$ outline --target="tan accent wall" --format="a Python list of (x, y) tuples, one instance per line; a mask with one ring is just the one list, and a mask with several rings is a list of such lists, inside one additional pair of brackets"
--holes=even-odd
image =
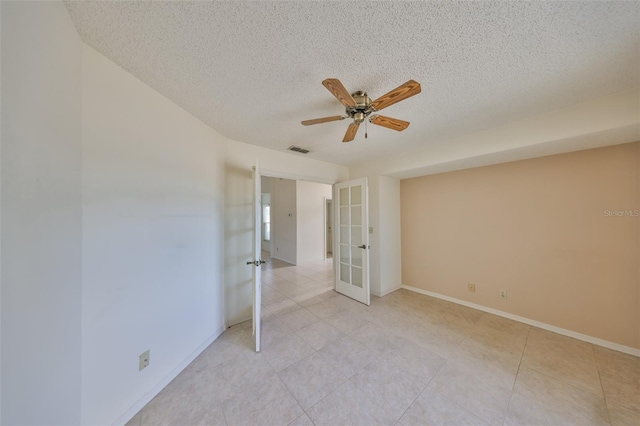
[[(415, 178), (401, 181), (402, 266), (403, 284), (438, 293), (634, 348), (640, 348), (640, 238), (638, 210), (640, 206), (640, 142)], [(467, 291), (467, 283), (476, 283), (476, 293)], [(501, 288), (507, 291), (507, 300), (499, 298)]]

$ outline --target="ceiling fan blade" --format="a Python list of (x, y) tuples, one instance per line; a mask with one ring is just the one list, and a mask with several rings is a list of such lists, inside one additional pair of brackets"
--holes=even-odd
[(327, 78), (322, 83), (342, 104), (346, 107), (351, 107), (355, 108), (357, 104), (351, 95), (338, 79), (332, 78)]
[(353, 141), (355, 137), (358, 129), (359, 127), (359, 123), (354, 122), (350, 124), (344, 137), (343, 142), (348, 142)]
[(417, 94), (421, 92), (421, 87), (419, 83), (413, 80), (410, 80), (405, 83), (373, 101), (371, 105), (375, 110), (379, 111), (387, 107)]
[(343, 116), (330, 116), (332, 117), (327, 117), (321, 118), (302, 121), (301, 124), (306, 126), (328, 122), (337, 121), (347, 118)]
[(398, 131), (401, 131), (407, 128), (410, 124), (409, 122), (397, 119), (378, 115), (376, 115), (369, 119), (371, 123), (374, 124)]

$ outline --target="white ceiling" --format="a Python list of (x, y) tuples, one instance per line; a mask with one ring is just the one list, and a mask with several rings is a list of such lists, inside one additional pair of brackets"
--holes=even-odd
[[(441, 141), (640, 86), (640, 2), (545, 2), (345, 2), (272, 1), (188, 2), (120, 2), (73, 1), (65, 3), (70, 15), (85, 42), (228, 138), (281, 151), (294, 144), (312, 150), (308, 157), (344, 165), (348, 165), (436, 145)], [(362, 126), (354, 142), (341, 143), (348, 124), (347, 120), (304, 127), (300, 120), (343, 114), (344, 107), (320, 84), (327, 77), (339, 78), (350, 91), (364, 90), (374, 99), (412, 78), (422, 84), (422, 93), (385, 109), (382, 114), (412, 122), (402, 133), (369, 124), (367, 140)]]

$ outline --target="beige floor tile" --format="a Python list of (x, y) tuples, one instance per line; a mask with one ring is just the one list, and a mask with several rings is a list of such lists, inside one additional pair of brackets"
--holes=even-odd
[[(572, 385), (566, 382), (532, 369), (521, 367), (519, 371), (514, 392), (522, 398), (516, 398), (514, 405), (511, 409), (513, 418), (522, 418), (526, 419), (532, 416), (542, 419), (568, 419), (573, 418), (574, 424), (606, 424), (609, 420), (606, 404), (603, 395), (597, 395), (590, 391)], [(531, 404), (534, 408), (523, 414), (519, 411), (527, 404)], [(542, 409), (543, 413), (536, 413)]]
[(404, 372), (394, 366), (378, 361), (374, 361), (345, 383), (306, 412), (315, 425), (388, 425), (395, 424), (428, 382)]
[(630, 411), (638, 414), (638, 424), (640, 424), (640, 358), (626, 354), (600, 347), (594, 347), (594, 352), (606, 400), (609, 406), (617, 407), (618, 410), (625, 408)]
[(223, 405), (224, 415), (229, 425), (286, 425), (304, 413), (302, 409), (277, 376), (273, 376), (258, 385), (226, 401)]
[(328, 323), (345, 333), (351, 333), (367, 324), (368, 322), (363, 316), (355, 312), (349, 310), (345, 310), (334, 315), (326, 319)]
[(530, 326), (504, 318), (489, 314), (484, 314), (478, 321), (472, 331), (473, 331), (469, 338), (481, 344), (497, 348), (521, 355), (523, 353), (529, 332)]
[(261, 352), (266, 358), (266, 359), (276, 372), (280, 371), (304, 358), (314, 352), (314, 349), (306, 343), (300, 337), (295, 334), (290, 334), (273, 341), (261, 348)]
[(471, 331), (483, 314), (482, 312), (462, 306), (458, 306), (445, 310), (441, 311), (441, 314), (447, 322), (458, 327), (458, 329), (465, 332), (467, 331)]
[(372, 296), (369, 307), (342, 296), (333, 290), (333, 272), (331, 262), (317, 262), (295, 266), (272, 258), (263, 268), (262, 353), (255, 353), (250, 320), (227, 330), (130, 421), (131, 426), (171, 424), (175, 425), (276, 424), (315, 425), (427, 424), (456, 424), (573, 425), (602, 424), (640, 426), (640, 359), (503, 318), (405, 290), (398, 290), (382, 298)]
[(304, 289), (291, 282), (285, 279), (278, 279), (269, 285), (269, 286), (281, 293), (287, 296), (290, 294)]
[[(261, 326), (261, 345), (268, 345), (285, 336), (293, 333), (293, 331), (284, 324), (280, 319), (276, 318), (272, 318), (268, 320), (263, 320)], [(251, 334), (251, 328), (245, 331), (249, 334)]]
[(281, 316), (280, 315), (280, 319), (287, 327), (293, 331), (296, 331), (303, 328), (322, 320), (308, 310), (303, 308), (286, 314)]
[(372, 357), (381, 355), (388, 350), (399, 346), (404, 342), (400, 336), (392, 328), (368, 322), (365, 325), (353, 331), (350, 336), (363, 345), (371, 352)]
[(469, 425), (474, 425), (483, 426), (489, 424), (450, 399), (430, 390), (427, 389), (418, 397), (404, 414), (398, 424), (402, 426), (413, 426), (448, 425), (452, 426)]
[(593, 350), (593, 346), (589, 343), (555, 333), (535, 327), (531, 327), (529, 333), (527, 340), (527, 345), (526, 350), (532, 350), (538, 352), (544, 352), (556, 357), (572, 358), (579, 361), (588, 363), (595, 362)]
[(321, 302), (307, 307), (308, 310), (322, 319), (326, 319), (331, 317), (335, 315), (344, 310), (345, 309), (333, 303), (329, 300), (325, 300)]
[(501, 424), (506, 412), (511, 394), (511, 389), (503, 386), (500, 379), (495, 378), (492, 371), (467, 365), (462, 365), (448, 361), (429, 384), (428, 389), (450, 399), (490, 424)]
[(336, 296), (329, 299), (332, 303), (344, 309), (349, 310), (359, 309), (362, 306), (366, 306), (359, 302), (345, 296), (339, 295), (341, 294), (336, 293)]
[(141, 425), (145, 426), (166, 425), (227, 425), (221, 408), (206, 391), (201, 393), (182, 392), (167, 394), (160, 394), (144, 407), (141, 413)]
[(614, 426), (635, 426), (640, 425), (640, 411), (635, 407), (630, 409), (628, 405), (623, 405), (615, 401), (611, 401), (607, 400), (607, 404), (609, 412), (611, 424)]
[(220, 364), (211, 370), (208, 378), (206, 391), (211, 399), (217, 403), (222, 403), (238, 394), (259, 384), (276, 373), (271, 366), (266, 360), (265, 356), (252, 351), (244, 355), (233, 358), (225, 362)]
[(588, 356), (577, 355), (575, 356), (561, 354), (560, 351), (545, 350), (539, 347), (533, 349), (528, 341), (521, 363), (521, 367), (542, 371), (560, 380), (598, 395), (602, 395), (602, 387), (595, 360), (592, 355), (590, 360)]
[[(583, 424), (577, 418), (572, 416), (571, 414), (555, 405), (551, 406), (538, 402), (534, 401), (516, 393), (512, 396), (505, 420), (504, 425), (511, 426), (515, 426), (546, 425), (550, 426), (563, 425), (579, 425)], [(591, 425), (595, 423), (583, 423)]]
[(312, 324), (297, 331), (296, 334), (302, 338), (307, 343), (316, 350), (319, 350), (327, 344), (346, 335), (323, 320)]
[(439, 371), (445, 363), (446, 359), (436, 354), (413, 343), (406, 341), (400, 345), (392, 347), (385, 351), (379, 359), (383, 362), (389, 363), (400, 370), (427, 381), (431, 380)]
[(457, 349), (466, 336), (448, 324), (442, 324), (422, 323), (410, 328), (408, 327), (398, 331), (403, 338), (412, 342), (441, 356), (447, 359)]
[(338, 371), (333, 360), (321, 354), (315, 353), (279, 372), (279, 376), (303, 409), (307, 410), (345, 381), (347, 378)]
[(344, 336), (327, 344), (317, 352), (331, 359), (334, 363), (334, 368), (347, 378), (352, 376), (365, 366), (367, 362), (371, 360), (372, 356), (367, 347), (347, 336)]
[(324, 292), (308, 291), (292, 298), (299, 304), (304, 307), (308, 307), (315, 304), (320, 303), (327, 300)]
[[(203, 352), (200, 356), (206, 359), (209, 367), (212, 368), (234, 357), (252, 350), (255, 346), (252, 339), (240, 328), (228, 330), (207, 348)], [(251, 320), (247, 326), (251, 327)]]
[(524, 351), (527, 340), (527, 333), (516, 335), (509, 333), (482, 326), (477, 326), (467, 338), (468, 341), (472, 341), (480, 345), (510, 353), (521, 357)]
[(512, 335), (528, 335), (530, 327), (529, 325), (516, 321), (488, 313), (484, 313), (478, 320), (476, 324), (479, 327), (484, 327)]
[(265, 306), (269, 306), (287, 299), (287, 297), (283, 294), (268, 285), (263, 285), (261, 294), (262, 296), (262, 304)]
[(304, 413), (301, 415), (288, 425), (289, 426), (314, 426), (313, 422), (310, 420), (306, 413)]
[(513, 352), (481, 343), (471, 338), (466, 338), (452, 354), (449, 359), (450, 362), (465, 365), (472, 369), (483, 369), (491, 372), (495, 380), (505, 388), (512, 390), (520, 364), (522, 353)]

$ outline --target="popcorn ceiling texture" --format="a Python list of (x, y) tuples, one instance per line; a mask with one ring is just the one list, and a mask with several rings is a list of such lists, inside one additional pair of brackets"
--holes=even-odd
[[(313, 2), (141, 2), (64, 2), (78, 31), (85, 42), (228, 138), (281, 151), (293, 144), (313, 151), (307, 157), (347, 165), (433, 145), (449, 138), (500, 125), (639, 86), (640, 66), (640, 2)], [(365, 140), (363, 125), (353, 143), (340, 142), (348, 126), (347, 120), (304, 127), (299, 121), (344, 113), (342, 105), (320, 84), (327, 77), (339, 78), (349, 91), (364, 90), (374, 99), (412, 78), (423, 84), (421, 94), (385, 109), (382, 114), (412, 122), (410, 127), (401, 133), (368, 124), (369, 138)]]

